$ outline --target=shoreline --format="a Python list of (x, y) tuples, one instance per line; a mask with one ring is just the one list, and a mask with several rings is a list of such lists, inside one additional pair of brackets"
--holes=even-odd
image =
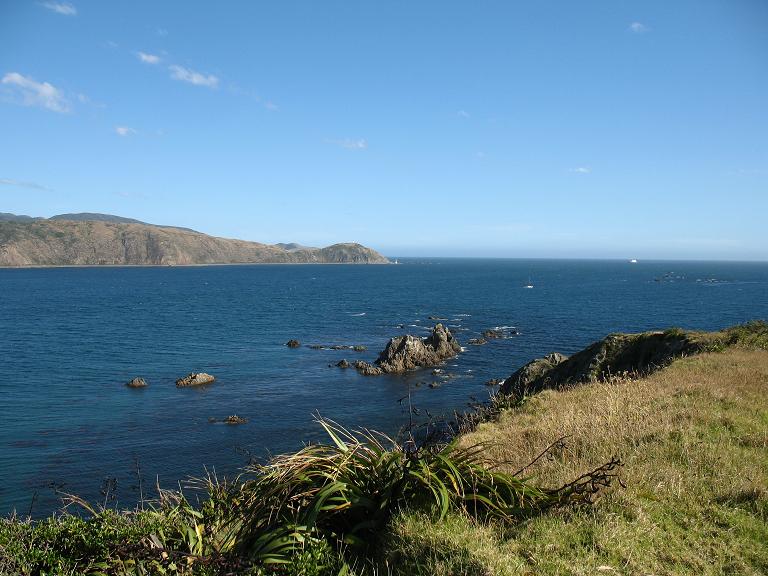
[(374, 265), (378, 266), (391, 265), (395, 264), (390, 261), (386, 262), (249, 262), (215, 263), (171, 264), (50, 264), (15, 266), (0, 266), (0, 270), (19, 270), (42, 269), (75, 268), (188, 268), (201, 267), (232, 266), (265, 265), (274, 266), (297, 265), (326, 266), (365, 266)]

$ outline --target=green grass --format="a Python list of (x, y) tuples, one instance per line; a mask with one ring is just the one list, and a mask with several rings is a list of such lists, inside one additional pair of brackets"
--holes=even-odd
[(482, 424), (465, 442), (494, 441), (490, 456), (514, 469), (551, 440), (567, 434), (566, 446), (528, 471), (543, 483), (555, 483), (613, 453), (622, 455), (624, 489), (615, 488), (592, 507), (550, 511), (513, 526), (501, 526), (456, 514), (437, 526), (419, 514), (403, 513), (390, 526), (389, 554), (398, 553), (398, 574), (768, 574), (768, 390), (768, 353), (735, 348), (724, 353), (706, 354), (679, 360), (647, 379), (590, 384), (562, 392), (548, 391), (501, 415), (498, 422)]

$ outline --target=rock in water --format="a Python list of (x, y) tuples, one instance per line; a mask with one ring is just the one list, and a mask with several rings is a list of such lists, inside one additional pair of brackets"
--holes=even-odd
[(400, 373), (422, 367), (428, 367), (436, 365), (447, 359), (455, 356), (461, 351), (461, 347), (449, 330), (441, 324), (437, 324), (433, 329), (431, 335), (424, 338), (408, 335), (392, 338), (373, 366), (364, 362), (358, 362), (355, 366), (363, 375), (370, 375), (385, 373)]
[(204, 373), (190, 373), (190, 374), (176, 381), (176, 387), (183, 387), (196, 386), (209, 384), (215, 381), (214, 376)]
[(483, 332), (483, 337), (486, 339), (499, 339), (504, 337), (504, 332), (500, 329), (488, 329)]
[(126, 383), (126, 386), (132, 388), (140, 388), (145, 387), (148, 385), (146, 381), (143, 378), (137, 377)]
[(367, 362), (363, 361), (355, 361), (354, 366), (359, 373), (365, 376), (380, 375), (384, 373), (382, 369)]
[(337, 367), (345, 369), (350, 367), (350, 366), (349, 362), (345, 359), (343, 359), (336, 364)]
[(232, 425), (236, 425), (243, 424), (247, 423), (247, 419), (239, 416), (237, 415), (229, 415), (224, 421), (224, 423)]
[(290, 348), (296, 348), (300, 347), (300, 343), (299, 341), (294, 339), (290, 339), (287, 343), (286, 341), (286, 346)]

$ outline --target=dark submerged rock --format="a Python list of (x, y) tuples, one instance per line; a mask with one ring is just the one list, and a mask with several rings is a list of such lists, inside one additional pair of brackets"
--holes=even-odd
[(336, 364), (337, 367), (345, 369), (350, 367), (350, 363), (345, 359), (343, 359)]
[(483, 337), (486, 339), (499, 339), (504, 338), (504, 334), (503, 330), (499, 329), (488, 329), (483, 332)]
[(290, 348), (296, 348), (300, 347), (300, 343), (298, 340), (294, 339), (290, 339), (285, 345)]
[(467, 340), (470, 345), (480, 346), (478, 345), (483, 345), (487, 343), (487, 339), (480, 337), (482, 338), (474, 338)]

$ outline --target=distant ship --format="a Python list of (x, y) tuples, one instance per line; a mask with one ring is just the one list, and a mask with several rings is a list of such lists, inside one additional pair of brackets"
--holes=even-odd
[(533, 289), (534, 287), (534, 285), (532, 283), (530, 278), (529, 277), (528, 284), (525, 285), (524, 288), (529, 289)]
[(630, 258), (629, 263), (636, 263), (639, 261), (636, 259), (631, 259)]

